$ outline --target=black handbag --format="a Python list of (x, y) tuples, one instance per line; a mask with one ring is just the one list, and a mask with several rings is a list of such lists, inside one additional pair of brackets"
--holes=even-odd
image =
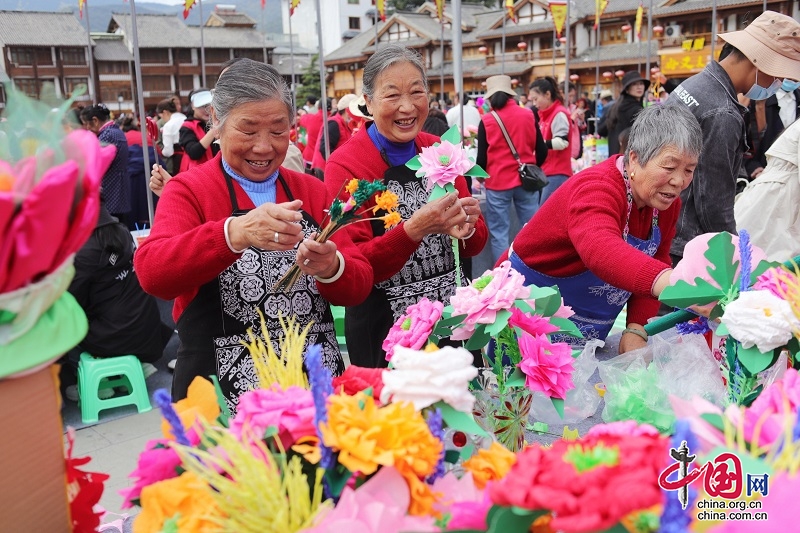
[(545, 174), (538, 165), (522, 163), (513, 143), (510, 138), (504, 125), (498, 114), (494, 111), (491, 112), (497, 122), (514, 157), (518, 164), (518, 171), (522, 184), (523, 189), (530, 192), (539, 192), (541, 199), (541, 191), (550, 183)]

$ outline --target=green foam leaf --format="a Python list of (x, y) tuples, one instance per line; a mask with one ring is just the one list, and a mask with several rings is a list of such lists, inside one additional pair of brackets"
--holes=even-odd
[(438, 401), (433, 407), (440, 409), (444, 423), (450, 428), (471, 435), (487, 436), (488, 435), (475, 421), (471, 414), (456, 410), (448, 404), (442, 401)]
[(772, 351), (763, 354), (756, 346), (749, 348), (739, 347), (737, 354), (742, 365), (752, 374), (756, 374), (768, 368), (772, 362)]

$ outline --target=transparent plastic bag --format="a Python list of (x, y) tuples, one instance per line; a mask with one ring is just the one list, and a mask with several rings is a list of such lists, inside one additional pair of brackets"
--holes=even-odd
[(649, 423), (663, 431), (669, 431), (676, 420), (668, 398), (670, 394), (688, 401), (697, 395), (720, 407), (725, 406), (726, 390), (719, 367), (702, 335), (668, 336), (654, 336), (651, 344), (644, 348), (623, 354), (611, 360), (599, 363), (599, 374), (607, 390), (604, 398), (606, 404), (602, 414), (603, 421), (634, 420), (641, 423)]
[(576, 387), (567, 392), (564, 404), (564, 415), (562, 419), (555, 409), (550, 398), (542, 394), (535, 394), (531, 407), (531, 416), (533, 420), (555, 425), (572, 424), (582, 421), (592, 416), (597, 410), (601, 399), (594, 385), (590, 379), (599, 365), (595, 355), (596, 350), (604, 346), (605, 342), (595, 339), (587, 342), (582, 352), (574, 361), (573, 383)]

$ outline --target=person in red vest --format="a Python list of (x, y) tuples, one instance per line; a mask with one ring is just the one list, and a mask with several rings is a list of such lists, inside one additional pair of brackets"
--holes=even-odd
[[(347, 94), (341, 97), (337, 104), (337, 113), (332, 115), (328, 120), (327, 128), (327, 135), (329, 139), (329, 148), (331, 153), (350, 139), (353, 133), (353, 128), (351, 122), (352, 118), (349, 113), (349, 104), (358, 98), (355, 94)], [(321, 134), (317, 139), (312, 162), (312, 168), (319, 178), (320, 172), (324, 172), (326, 164), (325, 147), (325, 134)]]
[[(298, 119), (298, 127), (305, 129), (306, 135), (306, 144), (303, 150), (303, 159), (308, 169), (312, 168), (311, 167), (314, 155), (314, 150), (319, 133), (322, 127), (322, 114), (319, 107), (319, 103), (315, 98), (315, 103), (308, 112)], [(309, 97), (309, 101), (314, 97)]]
[(179, 171), (182, 172), (199, 165), (213, 158), (218, 149), (218, 145), (214, 145), (215, 135), (213, 130), (207, 131), (207, 122), (210, 118), (209, 109), (213, 95), (207, 88), (194, 89), (190, 94), (190, 98), (193, 114), (184, 121), (179, 131), (179, 143), (185, 153), (181, 159)]

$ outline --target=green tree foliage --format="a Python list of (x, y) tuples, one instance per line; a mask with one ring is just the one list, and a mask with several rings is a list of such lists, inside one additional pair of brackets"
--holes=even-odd
[(297, 91), (297, 105), (302, 106), (308, 96), (314, 96), (318, 98), (321, 96), (320, 76), (318, 62), (318, 55), (314, 55), (305, 71), (304, 71), (300, 80), (301, 86)]

